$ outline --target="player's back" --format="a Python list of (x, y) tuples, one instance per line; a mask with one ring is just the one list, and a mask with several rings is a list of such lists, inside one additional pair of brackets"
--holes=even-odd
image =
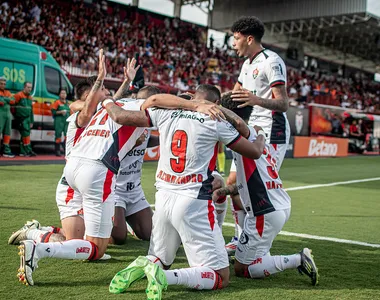
[[(91, 120), (88, 126), (83, 131), (71, 151), (71, 156), (76, 157), (82, 157), (87, 159), (98, 160), (102, 161), (105, 166), (114, 173), (117, 174), (120, 166), (120, 162), (133, 147), (136, 141), (143, 132), (144, 132), (145, 128), (138, 128), (131, 126), (125, 126), (115, 123), (109, 116), (106, 110), (100, 107)], [(139, 110), (141, 103), (135, 102), (124, 103), (119, 104), (123, 109), (130, 110)]]
[(195, 198), (208, 200), (211, 199), (211, 183), (213, 178), (211, 174), (215, 168), (217, 152), (217, 142), (221, 141), (227, 144), (231, 144), (240, 137), (236, 130), (226, 121), (219, 122), (211, 120), (209, 116), (196, 112), (177, 110), (150, 109), (148, 112), (153, 125), (157, 127), (160, 134), (160, 157), (156, 177), (156, 185), (157, 189), (163, 189), (182, 194)]

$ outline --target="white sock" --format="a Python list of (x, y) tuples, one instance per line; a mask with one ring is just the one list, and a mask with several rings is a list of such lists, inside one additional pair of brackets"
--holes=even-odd
[(32, 240), (36, 240), (34, 241), (41, 242), (42, 240), (46, 240), (46, 237), (50, 234), (48, 233), (53, 233), (51, 232), (46, 230), (36, 229), (29, 229), (26, 233), (27, 239)]
[(219, 274), (214, 271), (208, 267), (194, 267), (190, 268), (187, 268), (171, 270), (164, 270), (165, 276), (166, 274), (168, 285), (183, 285), (190, 288), (201, 290), (205, 289), (208, 290), (214, 289), (218, 289), (222, 288), (222, 280)]
[(38, 229), (42, 230), (55, 233), (59, 233), (61, 229), (62, 228), (51, 226), (40, 226), (40, 228)]
[(155, 256), (151, 255), (148, 255), (145, 257), (153, 263), (156, 264), (161, 268), (164, 269), (164, 267), (162, 263), (159, 258), (158, 258)]
[(98, 248), (94, 243), (84, 240), (74, 239), (70, 240), (61, 242), (39, 243), (36, 246), (36, 253), (39, 258), (49, 257), (65, 259), (92, 260), (97, 259)]
[(221, 199), (219, 199), (214, 203), (216, 212), (217, 220), (218, 224), (222, 231), (222, 226), (224, 222), (227, 211), (228, 205), (227, 199), (225, 197)]
[(281, 272), (287, 269), (294, 269), (298, 267), (301, 263), (301, 258), (300, 254), (289, 255), (283, 256), (271, 256), (269, 253), (264, 256), (253, 261), (248, 267), (248, 271), (251, 278), (263, 278), (276, 273)]

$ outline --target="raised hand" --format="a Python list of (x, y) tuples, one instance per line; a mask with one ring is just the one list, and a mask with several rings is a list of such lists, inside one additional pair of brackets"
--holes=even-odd
[(98, 79), (103, 80), (104, 80), (105, 76), (106, 76), (106, 72), (105, 57), (103, 49), (100, 49), (99, 51), (99, 55), (98, 59), (99, 61), (98, 70), (99, 68), (98, 75)]
[(140, 65), (139, 65), (136, 67), (135, 68), (136, 62), (137, 62), (135, 58), (131, 58), (133, 59), (128, 58), (127, 62), (127, 66), (123, 68), (124, 70), (124, 79), (126, 80), (133, 81), (139, 68), (140, 68)]

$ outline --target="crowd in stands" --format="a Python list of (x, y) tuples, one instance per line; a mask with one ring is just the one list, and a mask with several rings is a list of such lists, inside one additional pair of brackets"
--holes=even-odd
[[(97, 3), (87, 4), (79, 0), (68, 1), (16, 0), (2, 3), (0, 7), (0, 36), (17, 39), (38, 44), (47, 48), (64, 69), (89, 74), (95, 71), (97, 51), (101, 48), (105, 49), (107, 59), (107, 68), (108, 76), (115, 78), (122, 76), (122, 69), (126, 62), (127, 56), (136, 55), (144, 70), (146, 81), (170, 86), (185, 90), (193, 90), (199, 83), (210, 83), (220, 85), (224, 91), (233, 88), (239, 74), (242, 61), (236, 58), (233, 50), (213, 47), (213, 37), (211, 47), (207, 48), (207, 28), (173, 18), (169, 18), (140, 10), (134, 7), (121, 5), (101, 0)], [(363, 78), (355, 78), (344, 79), (340, 77), (324, 75), (317, 72), (308, 72), (288, 68), (288, 91), (294, 105), (303, 105), (314, 102), (373, 112), (380, 112), (380, 87)]]

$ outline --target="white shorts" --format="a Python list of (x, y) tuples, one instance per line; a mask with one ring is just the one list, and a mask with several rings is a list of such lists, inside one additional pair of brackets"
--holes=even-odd
[(131, 191), (123, 193), (116, 192), (115, 195), (115, 207), (121, 207), (125, 209), (125, 216), (127, 217), (136, 213), (146, 208), (150, 207), (150, 205), (147, 201), (141, 185), (139, 185)]
[(82, 195), (83, 203), (83, 213), (85, 225), (85, 235), (88, 236), (102, 238), (109, 238), (113, 227), (112, 218), (114, 214), (114, 200), (115, 174), (110, 171), (100, 161), (76, 157), (70, 157), (64, 170), (64, 175), (69, 185), (76, 191)]
[(275, 154), (274, 152), (273, 157), (275, 159), (276, 163), (277, 170), (279, 171), (284, 160), (288, 145), (289, 142), (285, 143), (287, 144), (272, 144), (275, 150)]
[(82, 199), (81, 195), (78, 191), (74, 191), (68, 184), (63, 174), (57, 185), (56, 192), (56, 201), (60, 216), (61, 220), (68, 217), (79, 216), (83, 217), (83, 210)]
[(236, 260), (243, 264), (248, 265), (252, 263), (255, 259), (260, 258), (269, 253), (272, 246), (273, 241), (281, 230), (289, 218), (290, 214), (290, 208), (288, 209), (275, 211), (267, 214), (255, 217), (249, 214), (246, 215), (244, 222), (244, 227), (237, 246), (235, 256)]
[(202, 200), (196, 199), (170, 192), (161, 190), (156, 193), (155, 212), (153, 216), (153, 225), (152, 232), (148, 254), (155, 256), (166, 266), (170, 266), (173, 262), (175, 258), (177, 250), (182, 242), (190, 267), (203, 266), (207, 266), (214, 270), (219, 270), (229, 266), (228, 256), (224, 246), (225, 242), (220, 229), (216, 220), (216, 214), (214, 205), (212, 201)]
[(286, 143), (284, 144), (272, 144), (272, 145), (276, 151), (276, 153), (271, 157), (275, 158), (276, 162), (276, 166), (278, 171), (280, 171), (281, 166), (284, 160), (288, 145), (289, 145), (290, 137), (291, 133), (290, 132), (290, 127), (288, 122), (287, 120), (286, 127)]

